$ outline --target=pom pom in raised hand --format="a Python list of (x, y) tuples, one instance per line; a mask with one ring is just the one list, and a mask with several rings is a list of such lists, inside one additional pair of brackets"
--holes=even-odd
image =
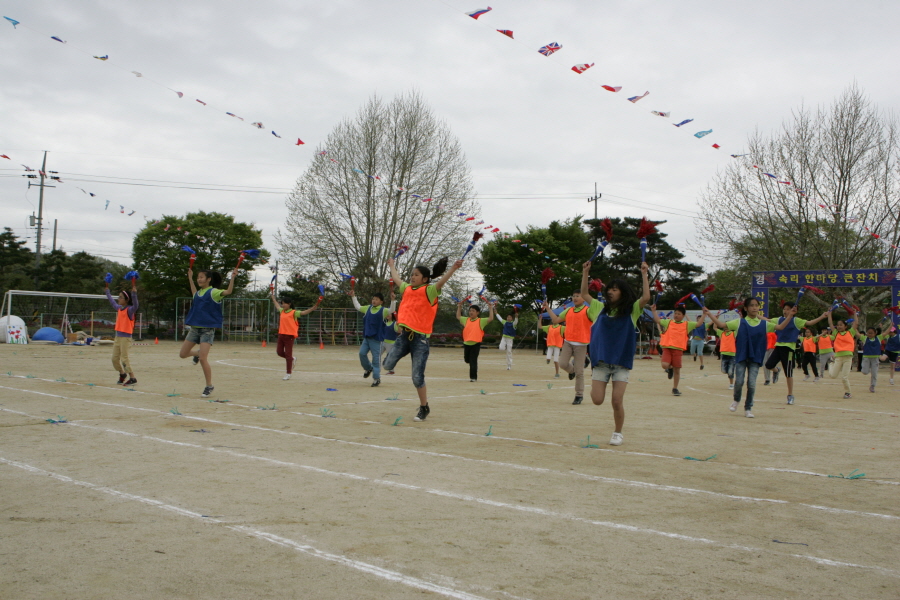
[(474, 248), (478, 241), (482, 238), (484, 234), (480, 232), (474, 232), (472, 240), (468, 244), (466, 249), (462, 257), (463, 260), (468, 254)]
[(640, 240), (641, 256), (641, 262), (646, 262), (647, 240), (646, 238), (650, 235), (657, 233), (656, 223), (648, 220), (643, 216), (637, 231), (636, 235)]
[(602, 290), (604, 286), (603, 282), (599, 278), (595, 278), (590, 281), (589, 286), (589, 291), (599, 294)]
[(260, 251), (257, 249), (248, 249), (241, 251), (238, 262), (236, 268), (239, 268), (244, 258), (248, 257), (253, 259), (257, 259), (260, 255)]
[(113, 278), (113, 274), (108, 272), (104, 277), (104, 281), (105, 281), (107, 285), (112, 282)]
[(597, 256), (602, 254), (607, 246), (611, 241), (613, 234), (612, 224), (609, 218), (606, 218), (600, 223), (605, 233), (605, 239), (598, 245), (590, 259), (589, 262), (593, 262)]
[(134, 270), (127, 272), (123, 279), (128, 280), (133, 283), (140, 278), (139, 273), (138, 271)]
[(180, 250), (190, 253), (189, 269), (192, 269), (196, 258), (196, 252), (190, 247), (186, 245), (183, 245)]
[(541, 289), (545, 302), (547, 298), (546, 284), (551, 278), (555, 277), (555, 273), (552, 269), (548, 267), (542, 271), (541, 276)]

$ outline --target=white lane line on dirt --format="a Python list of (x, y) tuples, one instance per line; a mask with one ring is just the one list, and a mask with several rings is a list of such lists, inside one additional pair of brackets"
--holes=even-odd
[(70, 484), (106, 494), (124, 500), (137, 502), (207, 523), (221, 526), (232, 531), (249, 535), (258, 539), (293, 549), (304, 554), (339, 564), (388, 581), (462, 600), (486, 600), (484, 597), (439, 585), (417, 578), (360, 561), (354, 560), (342, 555), (335, 554), (261, 530), (239, 525), (229, 525), (218, 519), (205, 516), (198, 512), (186, 509), (134, 494), (124, 492), (105, 486), (78, 480), (17, 461), (10, 460), (0, 456), (0, 462), (36, 475), (48, 476), (60, 482)]
[[(765, 552), (769, 554), (803, 559), (824, 565), (857, 568), (877, 571), (893, 577), (900, 577), (900, 572), (882, 567), (858, 564), (801, 554), (784, 553), (766, 549), (721, 542), (712, 539), (669, 532), (609, 521), (596, 520), (536, 507), (498, 501), (475, 496), (362, 476), (350, 473), (333, 471), (316, 467), (256, 456), (225, 449), (171, 441), (155, 437), (126, 433), (128, 436), (195, 448), (271, 463), (280, 466), (289, 466), (317, 473), (438, 496), (498, 508), (597, 526), (615, 530), (648, 535), (655, 535), (686, 542), (690, 542), (753, 553)], [(0, 457), (0, 461), (24, 469), (52, 476), (62, 481), (74, 483), (130, 499), (135, 499), (189, 516), (203, 518), (202, 514), (161, 503), (161, 502), (74, 480), (68, 477), (51, 473), (44, 470)], [(81, 425), (80, 427), (115, 433), (122, 433), (114, 430)]]
[[(786, 505), (794, 505), (834, 514), (873, 517), (891, 520), (900, 520), (900, 516), (836, 508), (777, 499), (728, 494), (706, 490), (586, 474), (575, 471), (562, 472), (550, 469), (454, 455), (421, 450), (404, 449), (398, 447), (382, 446), (315, 436), (306, 434), (231, 423), (186, 415), (180, 415), (186, 418), (223, 425), (261, 430), (267, 432), (292, 435), (318, 441), (325, 441), (398, 452), (404, 452), (442, 458), (449, 458), (507, 468), (559, 476), (571, 476), (603, 483), (693, 495), (702, 495), (740, 501)], [(69, 424), (74, 426), (143, 438), (164, 443), (202, 448), (201, 446), (138, 434), (134, 434), (116, 430), (73, 422)], [(273, 462), (284, 465), (302, 466), (248, 454), (235, 454), (243, 457)], [(0, 407), (0, 411), (7, 411), (34, 418), (42, 418), (21, 412)], [(168, 413), (158, 413), (164, 416)]]
[[(315, 440), (335, 442), (387, 450), (412, 452), (435, 456), (476, 461), (522, 469), (543, 470), (539, 468), (462, 457), (455, 455), (369, 444), (310, 435), (297, 432), (289, 432), (256, 426), (234, 424), (189, 415), (187, 418), (238, 427), (245, 427), (253, 429), (300, 436)], [(493, 435), (489, 437), (474, 433), (437, 429), (429, 429), (435, 432), (499, 440), (514, 441), (565, 448), (573, 448), (569, 445), (518, 438), (512, 438)], [(723, 465), (734, 468), (796, 474), (827, 478), (832, 476), (822, 473), (793, 469), (739, 465), (718, 460), (715, 465)], [(131, 406), (70, 397), (3, 386), (0, 389), (7, 389), (84, 402), (156, 413), (166, 417), (170, 413)], [(670, 456), (639, 452), (600, 448), (596, 451), (682, 461), (683, 457)], [(900, 485), (900, 482), (876, 479), (859, 479), (863, 482), (890, 485)], [(323, 418), (322, 415), (289, 411), (277, 411), (306, 417)], [(378, 422), (353, 420), (344, 418), (330, 417), (337, 420), (375, 424), (383, 424)], [(697, 493), (715, 493), (697, 489)], [(657, 485), (641, 482), (633, 482), (642, 485)], [(578, 474), (585, 477), (595, 477), (590, 475)], [(117, 391), (121, 388), (109, 388)], [(547, 469), (546, 472), (556, 472)]]

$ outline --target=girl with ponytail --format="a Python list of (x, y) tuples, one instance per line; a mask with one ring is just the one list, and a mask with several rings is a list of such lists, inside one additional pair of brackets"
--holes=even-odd
[(429, 269), (427, 266), (417, 266), (413, 269), (408, 283), (402, 281), (393, 258), (388, 260), (393, 281), (399, 282), (399, 292), (403, 295), (398, 309), (397, 324), (399, 334), (383, 365), (385, 370), (392, 371), (399, 360), (407, 354), (411, 354), (412, 370), (412, 380), (418, 394), (421, 405), (414, 421), (425, 421), (430, 411), (427, 399), (427, 392), (424, 377), (425, 368), (430, 351), (429, 340), (437, 312), (439, 295), (442, 288), (450, 278), (463, 264), (463, 260), (458, 260), (448, 269), (448, 257), (443, 257)]

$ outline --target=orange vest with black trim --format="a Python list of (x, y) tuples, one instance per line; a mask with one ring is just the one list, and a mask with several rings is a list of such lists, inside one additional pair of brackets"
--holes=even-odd
[(480, 325), (481, 318), (471, 319), (470, 317), (467, 321), (463, 331), (463, 338), (464, 342), (472, 342), (479, 343), (483, 341), (484, 335), (484, 331)]
[(854, 352), (856, 344), (854, 336), (848, 332), (843, 333), (838, 333), (833, 341), (835, 352)]
[(724, 332), (720, 337), (720, 353), (728, 352), (731, 353), (736, 353), (736, 337), (735, 332)]
[(398, 322), (401, 327), (405, 327), (424, 334), (431, 334), (433, 330), (433, 325), (438, 309), (437, 299), (432, 303), (428, 300), (427, 291), (428, 285), (423, 285), (416, 288), (409, 286), (404, 290), (401, 302), (398, 311)]
[(660, 345), (664, 348), (672, 348), (686, 350), (688, 337), (687, 321), (677, 322), (673, 320), (668, 325), (660, 340)]
[(566, 341), (587, 344), (590, 342), (592, 322), (588, 316), (588, 307), (586, 303), (580, 310), (576, 312), (574, 307), (567, 309), (565, 320), (566, 326), (565, 337)]
[(115, 331), (130, 334), (134, 333), (133, 332), (135, 321), (133, 318), (129, 318), (128, 313), (128, 306), (117, 311), (117, 315), (115, 327)]
[(563, 341), (562, 334), (560, 333), (561, 329), (561, 325), (553, 325), (553, 324), (549, 326), (547, 334), (547, 346), (554, 347), (562, 347)]
[(804, 352), (808, 352), (815, 353), (817, 349), (816, 348), (816, 343), (813, 337), (805, 338), (804, 336), (803, 341), (803, 348)]
[(818, 343), (819, 351), (824, 350), (833, 349), (833, 345), (830, 336), (824, 335), (819, 337)]
[(289, 335), (293, 337), (297, 337), (299, 329), (299, 325), (295, 317), (295, 312), (293, 309), (289, 311), (282, 311), (280, 315), (279, 330), (279, 334), (284, 335)]

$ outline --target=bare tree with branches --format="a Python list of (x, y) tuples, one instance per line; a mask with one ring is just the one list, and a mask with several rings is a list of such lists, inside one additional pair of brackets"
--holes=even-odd
[[(758, 132), (749, 139), (748, 155), (733, 162), (710, 183), (701, 200), (702, 239), (730, 256), (725, 266), (747, 274), (753, 270), (793, 270), (875, 268), (895, 268), (900, 260), (896, 246), (900, 244), (900, 142), (896, 117), (881, 111), (853, 84), (829, 108), (798, 109), (778, 134), (767, 138)], [(864, 308), (884, 299), (888, 293), (883, 287), (859, 290), (843, 290), (843, 294)]]
[(480, 207), (474, 198), (470, 170), (459, 143), (446, 124), (438, 120), (417, 92), (403, 94), (387, 104), (374, 95), (356, 114), (336, 126), (286, 200), (289, 214), (285, 227), (276, 237), (281, 260), (295, 271), (307, 273), (319, 270), (329, 274), (348, 273), (367, 281), (384, 281), (388, 275), (386, 261), (395, 254), (399, 243), (410, 247), (401, 260), (409, 265), (434, 263), (438, 257), (464, 250), (474, 228), (458, 214), (478, 217)]

